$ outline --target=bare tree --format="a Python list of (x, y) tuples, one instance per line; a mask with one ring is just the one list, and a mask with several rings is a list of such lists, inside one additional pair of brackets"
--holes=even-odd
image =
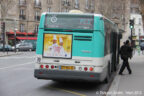
[(109, 18), (111, 18), (113, 6), (113, 2), (116, 0), (99, 0), (100, 4), (99, 2), (99, 9), (100, 13)]
[[(6, 19), (8, 13), (8, 10), (12, 8), (15, 1), (16, 0), (0, 0), (0, 7), (1, 17), (1, 21), (4, 21), (5, 23)], [(6, 35), (4, 31), (3, 35), (4, 33), (3, 40), (4, 38), (4, 43), (5, 45), (5, 41)], [(6, 43), (8, 43), (8, 40), (6, 38)], [(1, 35), (2, 35), (3, 34), (1, 34)]]
[(5, 19), (7, 16), (8, 10), (12, 8), (14, 3), (16, 2), (13, 0), (0, 0), (0, 4), (1, 10), (0, 9), (1, 13), (1, 19), (4, 20), (5, 20)]
[(144, 15), (144, 0), (139, 0), (140, 2), (140, 7), (142, 8), (140, 8), (143, 15)]

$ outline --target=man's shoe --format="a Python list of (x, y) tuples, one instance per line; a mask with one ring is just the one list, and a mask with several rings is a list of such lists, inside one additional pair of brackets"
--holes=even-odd
[(124, 75), (121, 73), (119, 73), (119, 75)]
[(129, 72), (129, 74), (132, 74), (132, 72)]

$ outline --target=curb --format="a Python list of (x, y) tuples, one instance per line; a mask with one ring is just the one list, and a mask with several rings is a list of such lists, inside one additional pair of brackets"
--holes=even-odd
[[(118, 76), (118, 72), (117, 70), (116, 75), (112, 83), (111, 84), (111, 85), (108, 91), (107, 92), (106, 96), (117, 96), (117, 94), (114, 94), (118, 92), (120, 81), (121, 76)], [(109, 93), (110, 93), (110, 94), (109, 95)]]
[(12, 54), (0, 55), (0, 57), (12, 56), (13, 55), (19, 55), (23, 53), (15, 53), (13, 54)]
[[(118, 75), (118, 73), (121, 67), (122, 62), (121, 58), (120, 60), (117, 71), (116, 70), (116, 74), (107, 92), (106, 96), (116, 96), (118, 95), (113, 93), (117, 93), (119, 86), (121, 76)], [(109, 93), (110, 93), (110, 94), (109, 95)]]
[[(117, 71), (117, 73), (111, 85), (111, 86), (107, 92), (107, 93), (111, 93), (110, 94), (106, 94), (106, 96), (120, 96), (118, 95), (122, 93), (123, 92), (119, 91), (119, 87), (120, 83), (121, 75), (118, 74), (119, 71)], [(139, 56), (140, 55), (136, 54), (132, 57)], [(120, 63), (122, 64), (122, 60)], [(119, 69), (121, 68), (120, 66)], [(132, 59), (133, 59), (134, 58), (132, 58)], [(136, 96), (137, 96), (137, 95), (136, 94)]]

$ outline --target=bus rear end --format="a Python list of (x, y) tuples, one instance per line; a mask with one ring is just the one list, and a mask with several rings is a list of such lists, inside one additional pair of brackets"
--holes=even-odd
[[(103, 72), (104, 66), (103, 67), (104, 61), (104, 39), (103, 34), (101, 29), (103, 24), (99, 16), (90, 15), (74, 14), (70, 14), (50, 13), (44, 13), (41, 17), (37, 42), (36, 55), (37, 53), (37, 62), (35, 65), (35, 70), (34, 74), (36, 78), (40, 79), (61, 80), (87, 80), (100, 81), (104, 80), (105, 76)], [(94, 21), (98, 22), (96, 28)], [(99, 30), (95, 30), (98, 29), (99, 27)]]

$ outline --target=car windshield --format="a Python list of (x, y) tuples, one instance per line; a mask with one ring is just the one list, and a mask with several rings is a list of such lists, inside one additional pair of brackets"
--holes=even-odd
[(141, 43), (139, 44), (144, 46), (144, 42)]
[(0, 44), (0, 49), (2, 46), (2, 44)]

